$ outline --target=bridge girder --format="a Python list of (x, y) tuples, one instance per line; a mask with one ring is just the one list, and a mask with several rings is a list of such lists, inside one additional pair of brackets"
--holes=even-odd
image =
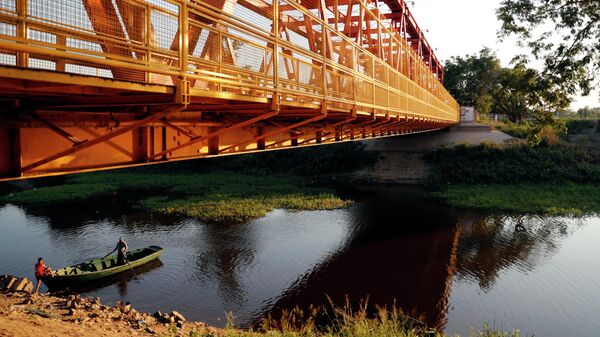
[(79, 3), (65, 0), (4, 0), (0, 13), (0, 179), (13, 179), (163, 162), (228, 154), (278, 149), (394, 135), (444, 128), (458, 122), (458, 105), (442, 86), (443, 70), (403, 0), (284, 0), (166, 0), (160, 1), (126, 0), (83, 0)]

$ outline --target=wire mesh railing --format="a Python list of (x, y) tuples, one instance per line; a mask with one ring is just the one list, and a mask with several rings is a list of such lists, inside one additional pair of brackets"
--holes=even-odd
[(341, 5), (328, 1), (256, 0), (0, 0), (0, 65), (4, 65), (107, 78), (124, 81), (178, 86), (183, 81), (188, 83), (189, 95), (236, 95), (240, 97), (260, 97), (298, 104), (352, 107), (382, 111), (391, 116), (408, 113), (452, 121), (458, 121), (458, 106), (415, 49), (368, 0), (350, 0)]

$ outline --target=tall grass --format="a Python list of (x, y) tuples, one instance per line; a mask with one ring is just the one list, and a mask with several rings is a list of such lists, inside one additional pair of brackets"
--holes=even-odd
[[(325, 312), (321, 309), (314, 309), (308, 312), (297, 309), (282, 313), (281, 318), (277, 320), (266, 318), (260, 327), (254, 330), (242, 330), (234, 328), (230, 323), (226, 329), (204, 328), (190, 332), (190, 337), (281, 337), (445, 337), (446, 335), (434, 329), (429, 328), (424, 324), (404, 315), (398, 310), (394, 309), (378, 308), (374, 315), (369, 314), (367, 306), (363, 305), (355, 311), (348, 306), (329, 308)], [(481, 329), (474, 329), (471, 336), (476, 337), (520, 337), (519, 331), (505, 331), (485, 326)], [(316, 322), (323, 322), (323, 317), (327, 318), (325, 324), (320, 324)]]

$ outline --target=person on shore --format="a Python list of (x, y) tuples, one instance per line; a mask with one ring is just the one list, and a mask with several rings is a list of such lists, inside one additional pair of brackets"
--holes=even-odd
[(128, 247), (126, 243), (123, 239), (123, 237), (120, 237), (118, 242), (115, 248), (109, 253), (104, 257), (106, 257), (113, 253), (115, 251), (117, 251), (118, 255), (117, 256), (117, 265), (123, 265), (127, 263), (126, 253), (128, 249)]
[(51, 268), (46, 266), (43, 261), (42, 257), (39, 257), (37, 262), (34, 267), (35, 271), (35, 275), (37, 282), (35, 291), (35, 295), (39, 295), (39, 289), (41, 285), (41, 279), (43, 276), (52, 275), (52, 271)]

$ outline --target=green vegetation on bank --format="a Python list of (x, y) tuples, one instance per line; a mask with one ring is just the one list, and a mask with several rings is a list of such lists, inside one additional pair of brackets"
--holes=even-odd
[[(367, 312), (366, 308), (362, 307), (356, 311), (346, 308), (337, 308), (329, 310), (325, 313), (320, 309), (314, 309), (306, 315), (302, 310), (296, 309), (289, 312), (282, 312), (282, 318), (275, 320), (266, 318), (258, 329), (252, 330), (242, 330), (234, 328), (230, 319), (227, 329), (203, 329), (190, 332), (189, 337), (261, 337), (265, 336), (274, 337), (444, 337), (449, 336), (427, 327), (423, 323), (401, 314), (399, 310), (388, 310), (384, 308), (378, 308), (376, 313), (372, 315)], [(510, 332), (492, 328), (485, 324), (482, 329), (472, 329), (471, 337), (519, 337), (521, 333), (517, 330)], [(167, 337), (177, 336), (177, 331), (172, 329)]]
[(208, 221), (242, 221), (252, 218), (259, 217), (276, 208), (295, 210), (333, 209), (347, 206), (350, 202), (335, 196), (331, 190), (307, 186), (305, 181), (299, 178), (258, 176), (229, 173), (175, 173), (167, 174), (124, 171), (83, 174), (69, 177), (64, 185), (43, 187), (0, 197), (0, 201), (21, 204), (50, 204), (76, 202), (109, 196), (123, 192), (141, 192), (143, 196), (133, 205), (154, 212), (189, 216)]
[(43, 184), (37, 188), (8, 194), (0, 196), (0, 202), (32, 205), (80, 202), (93, 199), (120, 195), (127, 191), (128, 196), (138, 196), (132, 205), (153, 212), (189, 216), (212, 222), (232, 221), (237, 222), (263, 216), (272, 209), (305, 210), (334, 209), (348, 206), (351, 201), (341, 199), (330, 189), (311, 186), (310, 177), (315, 174), (329, 174), (337, 172), (350, 172), (374, 163), (375, 159), (372, 155), (363, 151), (364, 145), (357, 143), (346, 143), (334, 146), (307, 148), (297, 150), (209, 159), (122, 170), (73, 175)]
[(527, 144), (499, 145), (486, 144), (475, 146), (462, 145), (451, 148), (440, 149), (429, 154), (428, 159), (432, 166), (427, 186), (434, 191), (432, 194), (443, 199), (451, 205), (470, 208), (517, 212), (562, 215), (600, 214), (600, 147), (561, 143), (556, 145), (538, 146), (531, 146)]
[(450, 186), (441, 192), (432, 194), (441, 197), (453, 206), (467, 208), (536, 214), (581, 216), (588, 214), (600, 214), (600, 185), (569, 184), (565, 185), (543, 185), (526, 183), (503, 185), (496, 184), (476, 185), (456, 185)]

